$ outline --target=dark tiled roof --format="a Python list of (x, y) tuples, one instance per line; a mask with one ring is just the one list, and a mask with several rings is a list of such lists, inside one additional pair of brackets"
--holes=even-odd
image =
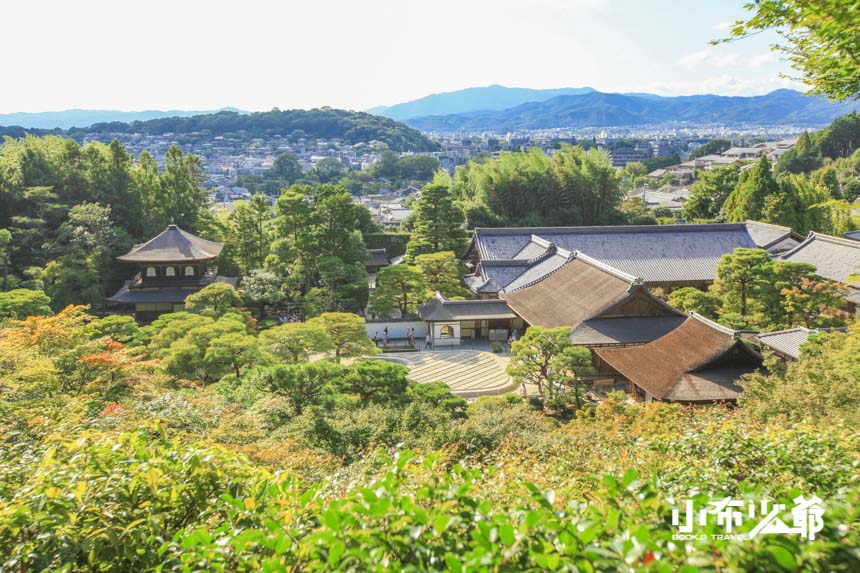
[(627, 344), (640, 344), (650, 342), (667, 334), (682, 324), (687, 319), (683, 315), (667, 315), (665, 316), (628, 316), (590, 319), (583, 322), (572, 331), (571, 339), (575, 345), (590, 346)]
[(856, 274), (860, 274), (860, 241), (830, 236), (812, 232), (803, 242), (794, 248), (780, 255), (781, 259), (793, 262), (815, 264), (817, 274), (825, 278), (835, 281), (850, 283), (849, 277)]
[(391, 264), (386, 252), (386, 249), (382, 248), (383, 249), (368, 249), (368, 260), (365, 266), (378, 267), (383, 267)]
[[(790, 228), (749, 221), (742, 223), (687, 225), (516, 228), (479, 228), (475, 230), (474, 242), (487, 278), (494, 278), (503, 288), (515, 280), (511, 275), (527, 271), (521, 265), (522, 261), (540, 256), (552, 245), (560, 251), (577, 252), (587, 255), (648, 282), (672, 282), (713, 281), (716, 276), (716, 268), (721, 257), (739, 247), (752, 248), (766, 248), (794, 235)], [(497, 262), (494, 271), (489, 270), (488, 261)], [(502, 274), (506, 275), (504, 282), (493, 276)]]
[(516, 318), (516, 315), (503, 300), (492, 299), (488, 300), (448, 300), (438, 294), (433, 297), (423, 306), (418, 309), (419, 317), (426, 321), (446, 321), (499, 319)]
[(240, 280), (236, 277), (227, 277), (218, 275), (210, 278), (204, 278), (199, 284), (181, 287), (134, 288), (130, 286), (132, 281), (126, 281), (122, 287), (113, 295), (106, 300), (110, 302), (125, 304), (148, 303), (182, 303), (188, 295), (199, 291), (208, 284), (217, 283), (224, 283), (229, 284), (235, 288)]
[(795, 359), (800, 358), (801, 348), (809, 339), (812, 335), (833, 330), (845, 330), (843, 329), (810, 329), (799, 327), (797, 328), (758, 334), (755, 338), (762, 346), (773, 350), (782, 355)]
[(185, 288), (173, 287), (169, 287), (153, 289), (145, 289), (129, 288), (128, 281), (123, 287), (107, 300), (111, 302), (125, 304), (148, 303), (179, 303), (183, 302), (187, 296), (200, 290), (200, 287), (191, 287)]
[(741, 389), (736, 385), (737, 378), (761, 367), (762, 358), (744, 344), (734, 331), (694, 314), (689, 317), (683, 324), (663, 337), (644, 345), (620, 348), (595, 348), (594, 352), (610, 366), (655, 398), (688, 402), (730, 400), (736, 399)]
[(179, 228), (175, 225), (169, 225), (167, 229), (146, 243), (135, 246), (126, 254), (116, 258), (121, 261), (138, 263), (161, 263), (199, 261), (204, 261), (216, 258), (223, 248), (223, 243), (214, 242), (199, 238)]

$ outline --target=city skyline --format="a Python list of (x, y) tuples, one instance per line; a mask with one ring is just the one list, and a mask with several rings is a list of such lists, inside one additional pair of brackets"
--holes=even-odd
[[(90, 109), (146, 110), (238, 108), (251, 111), (329, 106), (357, 110), (403, 102), (431, 94), (493, 84), (528, 88), (588, 87), (607, 92), (649, 92), (661, 95), (717, 94), (724, 95), (758, 95), (782, 88), (804, 89), (800, 83), (779, 77), (790, 70), (768, 47), (776, 38), (770, 32), (726, 45), (710, 46), (708, 41), (727, 34), (730, 23), (744, 15), (742, 3), (698, 3), (681, 11), (665, 0), (645, 4), (624, 0), (550, 0), (457, 3), (382, 2), (345, 3), (334, 1), (273, 6), (253, 0), (229, 9), (195, 2), (171, 3), (157, 0), (145, 11), (130, 12), (126, 6), (98, 1), (69, 3), (37, 2), (8, 6), (8, 45), (21, 46), (25, 55), (7, 60), (7, 77), (16, 78), (17, 88), (0, 95), (0, 113)], [(68, 49), (60, 50), (31, 39), (34, 28), (44, 37), (68, 38)]]

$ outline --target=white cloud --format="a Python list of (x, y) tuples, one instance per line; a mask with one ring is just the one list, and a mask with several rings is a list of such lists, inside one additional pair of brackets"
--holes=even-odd
[(706, 49), (687, 54), (677, 60), (678, 64), (691, 69), (704, 62), (711, 56), (711, 51)]
[(741, 62), (741, 55), (735, 52), (720, 54), (709, 49), (705, 49), (690, 53), (678, 59), (676, 63), (688, 69), (692, 69), (704, 65), (708, 65), (717, 68), (724, 68), (738, 66)]
[(734, 24), (734, 22), (730, 21), (722, 21), (718, 23), (713, 25), (712, 28), (714, 30), (721, 31), (730, 29)]
[(748, 63), (750, 67), (755, 68), (761, 67), (766, 64), (772, 63), (777, 61), (776, 55), (772, 52), (765, 52), (750, 59)]
[(761, 95), (782, 88), (805, 90), (805, 86), (795, 81), (785, 78), (756, 78), (752, 79), (742, 78), (732, 74), (722, 74), (698, 80), (684, 81), (658, 81), (642, 86), (641, 90), (662, 95), (688, 95), (703, 94), (738, 95)]
[(714, 66), (718, 68), (722, 68), (736, 66), (740, 63), (740, 54), (732, 52), (712, 58), (711, 61)]

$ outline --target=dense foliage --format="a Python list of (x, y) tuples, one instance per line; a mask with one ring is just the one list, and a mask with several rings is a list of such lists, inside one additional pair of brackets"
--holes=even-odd
[(100, 304), (109, 290), (117, 288), (127, 271), (112, 263), (113, 257), (126, 251), (134, 244), (150, 239), (172, 222), (193, 233), (215, 239), (219, 231), (207, 207), (206, 191), (200, 186), (203, 176), (199, 157), (182, 154), (176, 146), (167, 151), (163, 171), (146, 151), (135, 161), (116, 140), (109, 145), (94, 142), (81, 146), (72, 140), (51, 136), (46, 138), (27, 137), (16, 141), (6, 140), (0, 148), (0, 246), (4, 260), (4, 288), (44, 288), (51, 298), (55, 311), (71, 303)]
[(713, 318), (733, 328), (770, 331), (799, 326), (810, 328), (843, 326), (848, 317), (844, 309), (844, 298), (847, 294), (846, 285), (827, 280), (816, 274), (814, 265), (773, 259), (769, 252), (759, 249), (737, 248), (733, 253), (722, 256), (717, 269), (717, 280), (704, 292), (690, 286), (672, 291), (668, 296), (669, 304), (681, 310), (697, 312), (707, 317)]
[[(856, 415), (857, 329), (811, 344), (804, 359), (771, 377), (754, 377), (746, 383), (751, 395), (740, 409), (687, 409), (665, 404), (633, 405), (614, 393), (596, 407), (583, 403), (571, 421), (509, 395), (466, 403), (441, 384), (413, 384), (402, 366), (382, 361), (333, 362), (336, 346), (362, 355), (373, 349), (355, 315), (323, 315), (319, 320), (279, 326), (256, 334), (254, 322), (228, 293), (206, 293), (195, 302), (199, 312), (168, 315), (141, 329), (127, 317), (95, 318), (72, 306), (55, 315), (0, 322), (0, 561), (4, 570), (98, 571), (477, 570), (514, 571), (574, 570), (855, 570), (857, 566), (860, 436), (849, 422)], [(698, 506), (726, 496), (757, 502), (763, 497), (788, 503), (800, 493), (825, 499), (824, 528), (812, 542), (790, 535), (765, 535), (746, 541), (706, 537), (681, 543), (673, 540), (672, 510), (690, 496)], [(562, 372), (585, 373), (564, 329), (532, 332), (515, 344), (522, 357), (516, 376), (543, 376), (556, 394), (569, 385)], [(818, 371), (822, 389), (809, 398), (811, 372)], [(767, 385), (783, 384), (776, 402), (766, 400)], [(232, 365), (250, 352), (254, 360), (236, 371)], [(714, 520), (701, 533), (722, 533)], [(540, 356), (552, 355), (545, 370)]]
[(457, 169), (452, 185), (453, 192), (465, 203), (467, 222), (470, 226), (530, 226), (595, 225), (619, 222), (623, 219), (617, 210), (622, 198), (619, 176), (606, 152), (594, 149), (586, 151), (580, 147), (565, 145), (550, 156), (536, 149), (526, 153), (510, 153), (493, 160), (475, 161)]
[(803, 132), (794, 146), (781, 154), (774, 165), (763, 155), (756, 163), (741, 167), (734, 165), (696, 172), (689, 198), (681, 211), (685, 219), (696, 221), (734, 221), (755, 220), (787, 226), (802, 234), (812, 231), (838, 236), (857, 227), (858, 222), (850, 204), (860, 196), (860, 114), (854, 112), (836, 119), (826, 128), (815, 133)]
[(801, 73), (804, 83), (812, 87), (812, 93), (823, 94), (832, 99), (843, 100), (860, 96), (860, 48), (856, 41), (860, 31), (860, 20), (855, 2), (838, 0), (758, 0), (745, 6), (751, 13), (747, 19), (736, 22), (731, 31), (731, 39), (741, 38), (768, 30), (774, 30), (780, 35), (780, 41), (774, 45), (775, 49), (786, 57), (794, 69)]
[(81, 132), (110, 133), (141, 133), (155, 135), (204, 132), (209, 136), (216, 136), (242, 133), (252, 138), (276, 135), (289, 136), (301, 131), (301, 137), (329, 139), (338, 138), (349, 144), (376, 141), (384, 142), (392, 149), (399, 151), (433, 151), (437, 146), (419, 132), (391, 119), (366, 113), (326, 108), (309, 110), (277, 110), (244, 114), (230, 111), (186, 117), (158, 118), (144, 121), (100, 123), (87, 128), (70, 131), (71, 136)]

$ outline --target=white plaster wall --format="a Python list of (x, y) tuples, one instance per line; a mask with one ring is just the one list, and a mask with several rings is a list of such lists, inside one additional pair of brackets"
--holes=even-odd
[(369, 337), (373, 337), (376, 333), (380, 339), (384, 336), (383, 332), (385, 327), (388, 326), (389, 336), (390, 339), (405, 339), (407, 331), (410, 327), (414, 329), (416, 339), (423, 339), (427, 331), (427, 325), (424, 321), (418, 320), (413, 321), (386, 321), (365, 323), (365, 328)]

